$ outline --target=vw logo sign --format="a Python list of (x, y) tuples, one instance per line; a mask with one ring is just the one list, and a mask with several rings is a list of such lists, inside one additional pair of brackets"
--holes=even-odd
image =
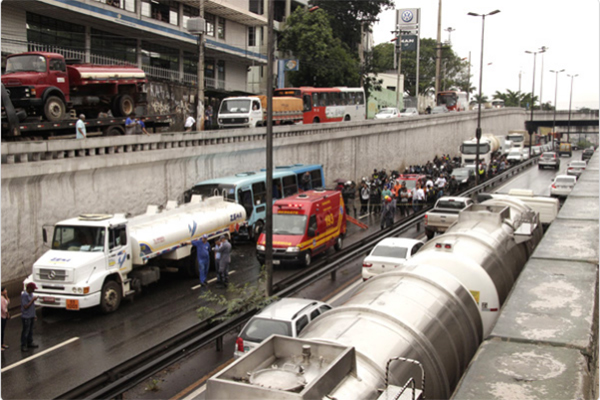
[(412, 11), (408, 10), (406, 10), (401, 14), (401, 18), (403, 22), (407, 23), (413, 20), (413, 15)]
[(48, 275), (48, 277), (50, 280), (54, 280), (56, 277), (56, 272), (53, 270), (51, 270)]

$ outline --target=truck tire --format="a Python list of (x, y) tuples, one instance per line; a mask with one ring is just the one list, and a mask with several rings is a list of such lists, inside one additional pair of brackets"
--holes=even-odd
[(115, 100), (113, 106), (113, 114), (116, 116), (120, 116), (125, 117), (129, 116), (134, 113), (135, 109), (135, 103), (132, 97), (128, 95), (119, 95)]
[(119, 136), (124, 135), (125, 132), (123, 128), (119, 125), (112, 125), (105, 129), (103, 136)]
[(343, 241), (342, 236), (339, 236), (336, 240), (336, 242), (334, 246), (334, 249), (339, 252), (343, 247)]
[(119, 307), (120, 303), (122, 299), (122, 294), (121, 287), (116, 281), (109, 280), (104, 283), (101, 293), (101, 300), (100, 309), (103, 314), (107, 314), (116, 311)]
[(57, 122), (63, 120), (65, 116), (66, 112), (66, 108), (65, 104), (60, 97), (56, 96), (49, 96), (46, 100), (43, 111), (46, 119), (51, 122)]

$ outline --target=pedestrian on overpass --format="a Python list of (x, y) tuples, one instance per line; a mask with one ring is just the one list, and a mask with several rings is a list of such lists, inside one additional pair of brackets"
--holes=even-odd
[(80, 113), (78, 121), (76, 123), (76, 139), (83, 139), (87, 138), (86, 127), (84, 120), (85, 122), (85, 115)]

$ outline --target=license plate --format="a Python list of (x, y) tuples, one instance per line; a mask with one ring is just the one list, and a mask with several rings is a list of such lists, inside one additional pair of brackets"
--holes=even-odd
[(56, 302), (56, 299), (53, 297), (42, 297), (42, 302), (46, 303), (50, 303), (52, 304)]
[(272, 264), (274, 265), (278, 265), (280, 264), (280, 260), (274, 260), (276, 259), (272, 260)]
[(66, 302), (66, 309), (69, 310), (79, 310), (79, 301), (77, 300), (71, 300), (67, 299)]

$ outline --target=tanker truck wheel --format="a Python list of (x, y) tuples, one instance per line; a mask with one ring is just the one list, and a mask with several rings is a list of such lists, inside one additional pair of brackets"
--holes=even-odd
[(115, 116), (121, 116), (126, 117), (132, 114), (135, 110), (135, 103), (132, 97), (128, 95), (121, 95), (116, 98), (113, 105), (113, 112)]
[(65, 116), (66, 112), (66, 108), (65, 104), (59, 97), (55, 96), (49, 96), (44, 105), (44, 115), (47, 120), (51, 122), (57, 122), (63, 120)]
[(107, 314), (116, 311), (119, 307), (122, 298), (121, 287), (117, 282), (113, 281), (106, 281), (102, 289), (100, 309), (103, 314)]

